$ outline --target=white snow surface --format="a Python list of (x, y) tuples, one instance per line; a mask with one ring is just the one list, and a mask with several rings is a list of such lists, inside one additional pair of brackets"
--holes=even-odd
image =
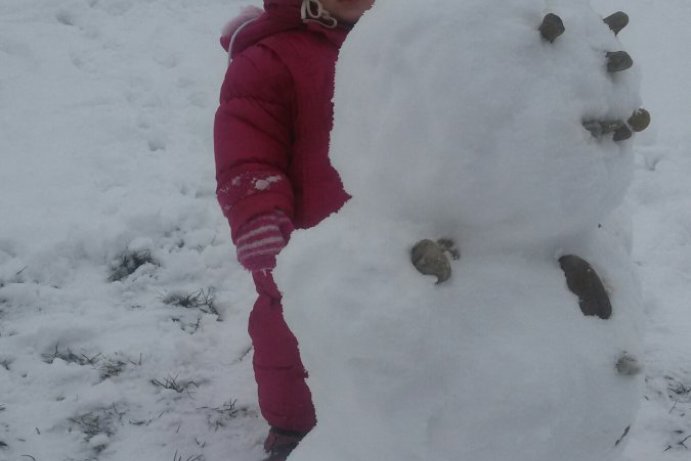
[[(249, 277), (236, 263), (226, 224), (215, 201), (211, 125), (227, 57), (218, 44), (219, 30), (248, 3), (237, 0), (3, 0), (0, 4), (0, 408), (0, 460), (218, 460), (249, 461), (261, 459), (266, 426), (258, 416), (245, 321), (255, 295)], [(690, 38), (691, 7), (685, 1), (597, 0), (592, 5), (602, 16), (621, 9), (631, 15), (631, 25), (619, 34), (624, 47), (634, 58), (642, 74), (642, 102), (653, 113), (653, 125), (632, 142), (633, 182), (627, 197), (633, 220), (633, 255), (642, 284), (646, 332), (642, 354), (646, 383), (637, 422), (632, 427), (624, 456), (631, 461), (688, 459), (687, 438), (691, 436), (690, 287), (691, 273), (691, 136), (688, 132), (691, 95), (685, 88), (691, 76), (691, 64), (683, 58)], [(362, 414), (361, 424), (340, 437), (345, 450), (360, 429), (375, 440), (392, 421), (371, 422)], [(350, 317), (328, 318), (318, 305), (312, 307), (320, 335), (351, 325)], [(346, 299), (373, 301), (358, 283), (343, 278), (334, 286)], [(121, 280), (114, 271), (127, 253), (149, 261)], [(404, 401), (398, 401), (390, 413), (412, 411), (416, 401), (428, 398), (424, 382)], [(411, 29), (410, 41), (433, 30), (429, 14)], [(360, 249), (383, 258), (397, 243), (395, 235), (389, 245)], [(382, 340), (397, 340), (394, 322), (382, 331)], [(360, 345), (376, 361), (376, 343)], [(522, 422), (520, 418), (495, 429), (499, 432)], [(408, 91), (389, 80), (390, 91)], [(402, 58), (411, 41), (399, 44)], [(429, 279), (420, 277), (414, 282), (429, 287)], [(325, 349), (323, 361), (339, 353)], [(337, 270), (340, 260), (324, 255), (333, 265)], [(333, 395), (331, 406), (337, 407), (340, 395)], [(585, 103), (584, 110), (605, 110)], [(507, 277), (498, 267), (491, 275)], [(303, 285), (312, 283), (306, 271)], [(482, 410), (495, 410), (488, 401)]]

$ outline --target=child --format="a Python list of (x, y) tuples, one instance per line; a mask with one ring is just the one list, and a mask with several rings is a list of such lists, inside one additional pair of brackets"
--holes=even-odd
[(338, 210), (348, 198), (337, 173), (328, 161), (329, 134), (332, 126), (335, 64), (339, 49), (352, 26), (375, 0), (264, 0), (264, 11), (250, 8), (228, 26), (221, 41), (230, 54), (231, 59), (221, 91), (221, 103), (216, 115), (214, 133), (218, 200), (229, 222), (239, 261), (252, 275), (259, 295), (249, 318), (249, 331), (254, 347), (253, 365), (258, 388), (260, 409), (271, 428), (264, 447), (272, 461), (284, 460), (304, 435), (314, 427), (316, 420), (309, 390), (305, 382), (306, 372), (300, 359), (297, 341), (283, 320), (280, 292), (271, 278), (277, 255), (287, 243), (294, 228), (310, 228)]

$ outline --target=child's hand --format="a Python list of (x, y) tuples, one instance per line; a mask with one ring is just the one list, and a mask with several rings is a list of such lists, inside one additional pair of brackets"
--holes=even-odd
[(286, 246), (293, 228), (293, 224), (286, 214), (278, 209), (273, 212), (257, 216), (249, 221), (240, 228), (236, 242), (237, 260), (248, 270), (254, 272), (273, 269), (276, 264), (276, 255)]

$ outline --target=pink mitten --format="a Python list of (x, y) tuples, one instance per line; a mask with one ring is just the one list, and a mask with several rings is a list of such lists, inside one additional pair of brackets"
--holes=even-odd
[(238, 261), (248, 270), (254, 272), (273, 269), (276, 264), (276, 256), (286, 245), (293, 228), (291, 220), (280, 209), (275, 211), (255, 217), (243, 225), (237, 233), (236, 248)]

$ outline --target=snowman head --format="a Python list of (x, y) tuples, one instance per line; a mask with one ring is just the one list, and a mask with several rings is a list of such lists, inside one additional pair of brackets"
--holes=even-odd
[(485, 16), (482, 1), (432, 0), (404, 2), (381, 0), (359, 22), (344, 45), (337, 67), (334, 128), (330, 156), (353, 200), (348, 206), (365, 215), (417, 223), (440, 235), (454, 233), (517, 241), (542, 241), (591, 228), (620, 203), (631, 178), (633, 163), (630, 142), (612, 133), (640, 107), (637, 67), (614, 69), (610, 63), (624, 54), (614, 31), (584, 0), (557, 1), (551, 11), (563, 19), (565, 33), (552, 37), (541, 33), (546, 12), (544, 0), (520, 0), (506, 3), (500, 15)]

